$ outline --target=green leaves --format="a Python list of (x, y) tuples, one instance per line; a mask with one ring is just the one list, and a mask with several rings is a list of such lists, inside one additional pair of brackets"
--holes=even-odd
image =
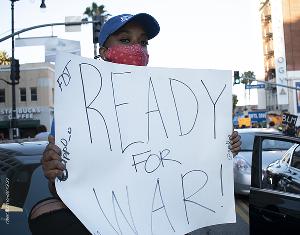
[(255, 81), (256, 77), (253, 71), (246, 71), (248, 72), (244, 72), (241, 77), (242, 77), (241, 83), (246, 84), (251, 84), (254, 79)]
[(0, 51), (0, 65), (9, 65), (11, 62), (10, 58), (8, 56), (7, 52), (3, 51)]
[(106, 13), (105, 6), (103, 5), (99, 5), (98, 7), (97, 3), (93, 2), (91, 7), (87, 7), (83, 14), (88, 16), (92, 18), (93, 16), (100, 15), (108, 16), (109, 15), (104, 15), (105, 11)]

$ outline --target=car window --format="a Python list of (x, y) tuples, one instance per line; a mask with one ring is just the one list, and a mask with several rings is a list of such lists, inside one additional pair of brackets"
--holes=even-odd
[[(275, 154), (271, 154), (269, 155), (275, 160), (269, 164), (266, 169), (262, 169), (263, 174), (262, 179), (262, 187), (266, 189), (270, 189), (278, 191), (291, 193), (296, 194), (300, 194), (300, 145), (289, 142), (286, 141), (286, 146), (292, 145), (287, 151), (274, 151), (274, 153), (282, 153), (280, 159), (276, 160), (275, 159), (276, 158), (280, 157), (280, 154), (275, 157)], [(266, 144), (266, 145), (271, 143), (271, 139), (267, 139), (262, 142), (270, 142)], [(282, 142), (281, 146), (285, 146)]]
[(286, 164), (289, 165), (291, 158), (291, 151), (287, 151), (283, 156), (282, 161), (281, 159), (282, 164)]
[(300, 146), (299, 146), (294, 150), (291, 163), (291, 167), (293, 167), (297, 169), (300, 169)]
[(45, 144), (41, 145), (37, 143), (26, 143), (18, 144), (13, 143), (9, 144), (0, 144), (0, 223), (0, 234), (19, 235), (19, 234), (26, 235), (31, 235), (28, 225), (28, 217), (32, 207), (39, 201), (52, 195), (51, 194), (48, 189), (47, 179), (44, 177), (42, 168), (40, 164), (40, 160), (44, 149), (46, 145)]
[(263, 141), (262, 144), (263, 151), (270, 151), (283, 150), (287, 150), (294, 144), (290, 142), (275, 140), (271, 139), (267, 139)]
[[(0, 228), (1, 234), (20, 235), (18, 234), (27, 235), (31, 235), (28, 224), (28, 217), (32, 207), (39, 201), (50, 196), (51, 196), (47, 186), (47, 181), (43, 174), (41, 166), (35, 168), (30, 178), (25, 178), (30, 181), (26, 185), (26, 189), (22, 188), (22, 185), (19, 185), (10, 178), (4, 177), (4, 193), (5, 193), (4, 197), (3, 204), (0, 210)], [(23, 192), (20, 196), (18, 192)], [(13, 191), (13, 188), (16, 188), (16, 191)], [(26, 194), (24, 193), (26, 190)]]
[(253, 149), (254, 135), (255, 137), (254, 133), (239, 133), (239, 134), (241, 137), (241, 143), (242, 141), (241, 147), (241, 151), (252, 151)]
[[(263, 141), (262, 145), (263, 151), (267, 151), (284, 150), (288, 150), (293, 144), (294, 143), (283, 141), (269, 139), (267, 139)], [(250, 133), (239, 133), (239, 134), (241, 137), (242, 144), (241, 145), (241, 151), (252, 151), (253, 149), (253, 144), (256, 132), (252, 132)]]

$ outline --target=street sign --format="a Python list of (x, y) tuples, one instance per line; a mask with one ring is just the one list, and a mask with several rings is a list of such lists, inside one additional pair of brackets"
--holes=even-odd
[(251, 118), (251, 122), (254, 123), (266, 122), (266, 112), (264, 111), (251, 111), (253, 112), (248, 112), (248, 116)]
[(264, 89), (265, 88), (265, 84), (257, 84), (253, 85), (249, 84), (245, 84), (245, 89)]
[(81, 17), (79, 16), (66, 16), (65, 19), (65, 24), (66, 22), (65, 28), (65, 32), (80, 32), (81, 30), (81, 24), (76, 25), (72, 25), (73, 22), (79, 22), (81, 21)]
[(287, 113), (283, 113), (282, 116), (282, 123), (285, 124), (292, 124), (290, 125), (294, 126), (296, 125), (298, 116), (296, 115), (291, 114)]

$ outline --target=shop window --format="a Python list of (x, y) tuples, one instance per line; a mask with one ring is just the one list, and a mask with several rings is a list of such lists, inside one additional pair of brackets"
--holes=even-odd
[(31, 90), (31, 101), (37, 101), (37, 88), (36, 87), (32, 87)]
[(26, 102), (26, 88), (22, 88), (18, 89), (20, 90), (20, 101), (22, 102)]
[(5, 89), (0, 89), (0, 103), (5, 103)]

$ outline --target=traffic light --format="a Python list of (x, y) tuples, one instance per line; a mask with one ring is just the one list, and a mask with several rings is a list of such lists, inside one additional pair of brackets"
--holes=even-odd
[(11, 64), (11, 70), (10, 79), (13, 81), (19, 81), (20, 77), (20, 67), (19, 60), (17, 59), (12, 59)]
[(103, 18), (99, 15), (95, 15), (97, 16), (93, 16), (93, 21), (99, 21), (94, 23), (93, 24), (93, 43), (95, 44), (99, 42), (98, 39), (99, 33), (101, 29), (102, 23), (101, 18)]
[(240, 84), (240, 80), (239, 71), (234, 71), (234, 84)]

